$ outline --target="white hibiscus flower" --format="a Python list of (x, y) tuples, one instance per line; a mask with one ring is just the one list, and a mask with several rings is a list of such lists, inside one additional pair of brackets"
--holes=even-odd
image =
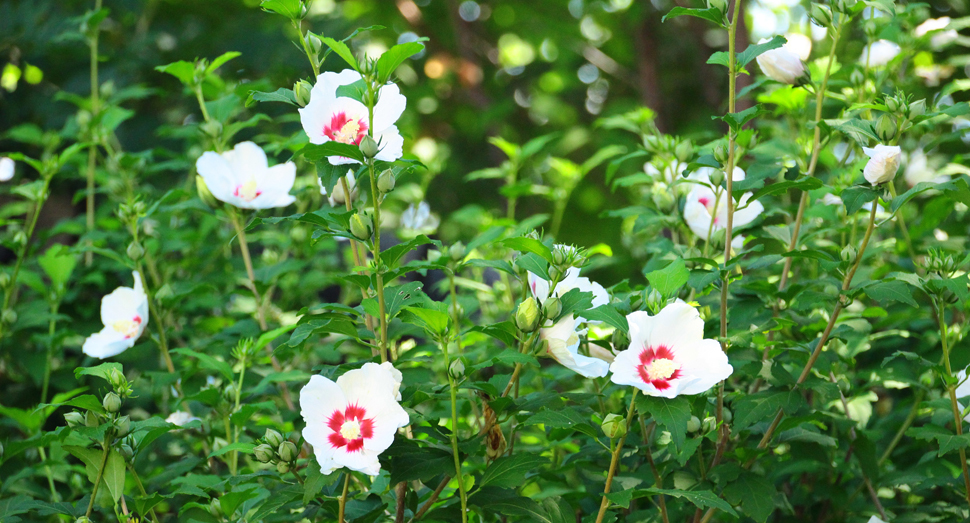
[(90, 356), (102, 359), (117, 355), (132, 347), (145, 330), (149, 319), (148, 297), (144, 290), (139, 272), (133, 272), (134, 288), (120, 287), (101, 299), (101, 317), (104, 327), (101, 331), (88, 337), (83, 344), (82, 351)]
[(290, 162), (269, 167), (265, 153), (257, 144), (248, 141), (237, 144), (233, 150), (222, 153), (206, 152), (197, 160), (196, 165), (199, 174), (214, 197), (221, 201), (239, 208), (250, 209), (266, 209), (286, 206), (294, 202), (295, 198), (289, 194), (295, 181), (296, 167), (294, 163)]

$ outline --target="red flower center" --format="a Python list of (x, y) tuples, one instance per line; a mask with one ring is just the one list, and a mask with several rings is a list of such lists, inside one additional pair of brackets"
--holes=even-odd
[(233, 195), (244, 200), (250, 202), (262, 194), (262, 191), (257, 188), (257, 183), (255, 179), (251, 179), (246, 182), (237, 186)]
[(335, 410), (327, 422), (327, 426), (333, 431), (328, 437), (329, 441), (334, 448), (342, 448), (349, 452), (356, 452), (361, 450), (365, 439), (373, 438), (373, 418), (367, 418), (365, 409), (356, 405), (349, 405), (343, 411)]
[(139, 315), (135, 315), (131, 320), (120, 320), (114, 323), (112, 326), (115, 331), (123, 334), (125, 339), (133, 338), (137, 334), (143, 319)]
[(644, 382), (652, 384), (657, 390), (665, 390), (669, 388), (672, 380), (678, 379), (681, 375), (680, 365), (675, 361), (673, 353), (670, 349), (662, 345), (656, 348), (644, 348), (639, 357), (641, 363), (637, 368), (639, 375)]
[(332, 115), (330, 124), (324, 126), (323, 132), (325, 136), (336, 142), (358, 145), (367, 133), (369, 127), (367, 123), (363, 118), (359, 119), (354, 119), (347, 116), (346, 113), (341, 111)]

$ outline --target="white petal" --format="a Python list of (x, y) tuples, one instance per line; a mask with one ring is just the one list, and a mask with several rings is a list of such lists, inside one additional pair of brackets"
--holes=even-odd
[(196, 162), (196, 167), (197, 171), (204, 181), (207, 187), (214, 197), (219, 200), (224, 202), (233, 197), (233, 192), (237, 184), (232, 170), (228, 162), (221, 156), (217, 153), (209, 151), (202, 154)]
[(88, 337), (82, 346), (82, 350), (86, 355), (102, 359), (112, 357), (117, 355), (132, 347), (137, 339), (133, 338), (125, 338), (123, 334), (110, 327), (105, 327), (103, 330)]
[(733, 372), (733, 367), (728, 363), (728, 359), (718, 342), (712, 339), (704, 339), (694, 344), (682, 346), (677, 349), (676, 353), (677, 361), (682, 364), (682, 370), (686, 375), (695, 377), (696, 380), (682, 387), (680, 394), (696, 394), (705, 392), (721, 381), (729, 377)]
[(378, 141), (380, 149), (375, 158), (379, 160), (390, 162), (395, 161), (403, 156), (403, 148), (404, 140), (396, 126), (392, 125), (375, 134), (374, 138)]
[(377, 453), (370, 452), (364, 449), (363, 450), (354, 452), (345, 452), (339, 449), (334, 455), (334, 461), (338, 464), (342, 465), (352, 470), (365, 473), (370, 476), (377, 476), (380, 472), (380, 465)]
[(655, 316), (650, 316), (641, 310), (626, 316), (630, 327), (631, 349), (654, 348), (664, 346), (671, 350), (676, 356), (681, 348), (697, 343), (703, 339), (704, 323), (696, 309), (679, 299), (673, 303), (666, 306)]
[(375, 131), (381, 131), (395, 124), (402, 114), (406, 107), (406, 99), (401, 93), (399, 87), (395, 84), (391, 83), (383, 86), (380, 88), (378, 101), (374, 108), (374, 127)]
[(257, 176), (268, 168), (267, 158), (265, 152), (257, 145), (250, 141), (237, 143), (233, 150), (223, 153), (223, 157), (225, 158), (234, 174), (237, 181), (247, 180)]
[(528, 271), (528, 282), (533, 295), (540, 304), (549, 297), (549, 290), (550, 282)]
[(410, 422), (407, 414), (396, 401), (398, 385), (393, 375), (385, 368), (375, 363), (369, 362), (364, 364), (362, 368), (349, 371), (338, 378), (336, 383), (343, 391), (348, 404), (356, 404), (364, 408), (367, 412), (367, 417), (374, 417), (375, 423), (375, 436), (378, 431), (389, 430), (393, 433), (398, 428), (405, 426)]
[(15, 162), (11, 158), (5, 157), (0, 157), (0, 182), (4, 182), (8, 181), (12, 179), (15, 173)]

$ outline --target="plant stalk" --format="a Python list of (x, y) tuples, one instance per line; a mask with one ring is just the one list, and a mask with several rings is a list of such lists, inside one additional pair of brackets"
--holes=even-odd
[(616, 472), (623, 445), (632, 425), (635, 407), (635, 402), (639, 389), (634, 388), (633, 394), (631, 398), (626, 420), (626, 431), (616, 442), (612, 455), (611, 462), (606, 481), (603, 495), (598, 514), (596, 519), (596, 523), (602, 523), (603, 519), (610, 504), (607, 496), (610, 492), (612, 482)]
[[(948, 342), (948, 327), (945, 318), (945, 304), (941, 300), (938, 306), (938, 321), (940, 326), (944, 365), (948, 378), (952, 379), (954, 375), (951, 368), (950, 359), (950, 352)], [(961, 410), (962, 410), (957, 400), (955, 385), (949, 384), (947, 387), (953, 414), (955, 431), (957, 436), (961, 436), (963, 433)], [(966, 453), (965, 448), (959, 448), (960, 463), (964, 480), (965, 492), (965, 499), (970, 506), (970, 472), (968, 468)]]

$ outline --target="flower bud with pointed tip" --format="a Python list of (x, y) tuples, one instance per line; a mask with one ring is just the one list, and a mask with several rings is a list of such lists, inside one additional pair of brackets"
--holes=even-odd
[(457, 262), (461, 262), (465, 257), (466, 247), (463, 243), (459, 241), (452, 245), (449, 249), (448, 254), (452, 261)]
[(4, 324), (11, 325), (16, 323), (18, 316), (16, 312), (12, 309), (5, 309), (0, 317), (0, 319)]
[(918, 117), (924, 114), (926, 109), (926, 99), (922, 99), (916, 101), (909, 104), (907, 117), (911, 119)]
[(279, 447), (283, 443), (284, 439), (282, 435), (277, 431), (271, 428), (267, 428), (265, 433), (263, 439), (267, 444), (274, 448)]
[(350, 220), (350, 231), (358, 240), (369, 240), (372, 233), (372, 222), (368, 216), (359, 214), (354, 214)]
[(846, 245), (841, 251), (840, 256), (843, 262), (851, 263), (855, 260), (857, 253), (855, 247), (851, 245)]
[(103, 399), (102, 404), (105, 410), (110, 413), (116, 413), (120, 410), (122, 403), (120, 398), (117, 394), (113, 392), (108, 392)]
[(67, 412), (64, 416), (65, 421), (69, 427), (77, 427), (83, 425), (85, 422), (85, 415), (77, 411)]
[(539, 309), (535, 299), (531, 297), (522, 302), (518, 307), (515, 316), (515, 322), (517, 327), (523, 332), (530, 333), (534, 331), (538, 327), (539, 319)]
[(831, 8), (827, 5), (816, 3), (812, 3), (810, 15), (813, 22), (820, 27), (827, 28), (831, 26), (833, 20), (832, 15)]
[(129, 416), (121, 416), (115, 420), (114, 425), (117, 432), (116, 437), (123, 437), (127, 435), (130, 431), (130, 420)]
[(658, 438), (657, 437), (656, 443), (660, 446), (665, 446), (669, 444), (672, 440), (671, 435), (669, 431), (662, 431)]
[(253, 452), (255, 457), (259, 462), (264, 463), (268, 463), (274, 460), (276, 456), (272, 446), (266, 444), (260, 444), (255, 447)]
[(605, 435), (611, 439), (614, 440), (621, 437), (626, 434), (626, 423), (623, 416), (615, 414), (608, 414), (603, 420), (601, 424), (601, 428)]
[(664, 304), (664, 299), (661, 293), (655, 289), (651, 288), (646, 297), (646, 303), (648, 307), (652, 310), (660, 310)]
[(891, 141), (895, 135), (897, 128), (894, 119), (887, 114), (883, 114), (878, 120), (875, 129), (878, 136), (884, 141)]
[(308, 44), (313, 53), (318, 54), (322, 50), (323, 44), (321, 39), (314, 33), (308, 32), (306, 36)]
[(277, 463), (277, 470), (279, 474), (286, 474), (290, 469), (290, 464), (284, 461), (281, 461)]
[(383, 193), (387, 193), (393, 190), (396, 184), (396, 180), (393, 171), (390, 169), (385, 169), (380, 175), (377, 182), (378, 189)]
[(373, 158), (377, 155), (379, 151), (379, 147), (377, 142), (369, 135), (365, 135), (359, 144), (359, 148), (364, 157), (369, 159)]
[(137, 261), (141, 259), (145, 251), (141, 244), (133, 241), (127, 246), (126, 253), (132, 261)]
[(119, 390), (128, 388), (128, 383), (123, 373), (115, 368), (112, 368), (108, 373), (107, 378), (109, 382), (116, 391)]
[(209, 507), (209, 511), (212, 516), (216, 518), (221, 518), (225, 515), (221, 506), (221, 501), (217, 498), (213, 498), (210, 502)]
[(305, 107), (310, 101), (310, 93), (313, 86), (304, 80), (297, 81), (293, 87), (294, 97), (297, 103), (301, 107)]
[(551, 296), (544, 301), (543, 306), (543, 314), (546, 319), (553, 320), (558, 318), (562, 310), (562, 304), (560, 298), (556, 296)]
[(88, 517), (84, 516), (80, 517), (75, 520), (75, 523), (94, 523)]
[(278, 447), (278, 453), (282, 461), (288, 462), (292, 462), (296, 460), (298, 456), (298, 450), (296, 446), (293, 442), (289, 441), (285, 441)]
[(675, 154), (678, 160), (682, 162), (688, 162), (692, 158), (694, 149), (693, 148), (693, 144), (689, 141), (684, 141), (678, 144), (675, 149)]
[(461, 358), (458, 358), (451, 362), (449, 369), (449, 373), (452, 378), (459, 379), (463, 377), (465, 372), (465, 366)]
[(122, 456), (126, 461), (130, 461), (133, 456), (133, 450), (130, 445), (124, 443), (119, 446), (119, 451)]
[(899, 100), (894, 97), (888, 96), (885, 100), (885, 104), (889, 112), (895, 113), (899, 109), (900, 105)]
[(723, 145), (717, 145), (714, 149), (713, 154), (715, 158), (719, 163), (724, 164), (728, 161), (728, 153), (727, 148)]

